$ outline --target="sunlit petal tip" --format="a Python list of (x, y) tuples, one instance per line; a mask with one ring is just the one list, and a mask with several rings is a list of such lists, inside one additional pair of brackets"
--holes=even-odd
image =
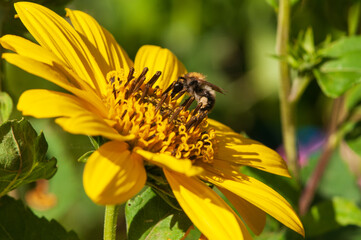
[(205, 174), (201, 176), (202, 179), (222, 188), (226, 189), (234, 194), (235, 194), (269, 214), (289, 228), (295, 231), (304, 236), (304, 230), (303, 225), (301, 221), (296, 213), (290, 204), (279, 194), (274, 190), (268, 186), (261, 182), (253, 178), (240, 173), (237, 178), (233, 178), (221, 177), (209, 171), (205, 171)]
[(282, 176), (291, 177), (286, 163), (278, 153), (259, 142), (245, 137), (233, 131), (232, 129), (225, 125), (212, 119), (208, 119), (209, 127), (214, 129), (218, 140), (217, 147), (217, 151), (215, 154), (215, 158), (221, 160), (229, 162), (233, 164), (244, 165), (256, 168), (261, 170)]
[[(103, 205), (121, 204), (131, 198), (136, 194), (144, 187), (146, 180), (146, 173), (144, 168), (142, 159), (128, 150), (128, 143), (112, 141), (104, 144), (90, 156), (84, 168), (83, 181), (85, 191), (87, 194), (95, 203)], [(113, 150), (117, 148), (117, 152)]]
[(154, 153), (147, 151), (144, 150), (140, 148), (135, 148), (132, 150), (147, 160), (161, 167), (166, 168), (179, 173), (184, 174), (184, 175), (189, 177), (193, 176), (197, 176), (203, 172), (203, 168), (197, 166), (193, 166), (191, 161), (188, 159), (178, 159), (172, 156), (166, 154)]
[(165, 89), (171, 82), (176, 81), (179, 76), (181, 76), (187, 72), (184, 66), (172, 52), (166, 48), (162, 48), (158, 46), (150, 45), (143, 45), (138, 51), (135, 60), (134, 68), (140, 73), (147, 66), (149, 69), (148, 75), (150, 76), (154, 75), (157, 71), (161, 71), (162, 74), (156, 84), (162, 89)]
[(13, 39), (14, 35), (11, 35), (7, 34), (9, 35), (5, 35), (1, 37), (0, 38), (0, 43), (3, 48), (7, 49), (12, 50), (9, 43), (11, 43)]
[(20, 18), (24, 25), (39, 44), (43, 47), (54, 53), (67, 67), (72, 69), (74, 73), (90, 85), (100, 95), (104, 96), (106, 92), (106, 85), (105, 76), (109, 69), (105, 68), (104, 59), (100, 55), (99, 51), (95, 47), (91, 45), (87, 39), (81, 37), (74, 27), (70, 24), (66, 20), (49, 9), (40, 5), (33, 3), (26, 3), (24, 4), (15, 5), (16, 10), (19, 14)]

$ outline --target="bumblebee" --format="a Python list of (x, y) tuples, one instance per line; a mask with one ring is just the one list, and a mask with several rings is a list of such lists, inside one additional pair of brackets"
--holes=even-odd
[(195, 72), (190, 72), (178, 78), (178, 80), (174, 83), (173, 90), (171, 94), (171, 98), (178, 98), (184, 94), (186, 91), (191, 97), (197, 101), (198, 105), (200, 105), (199, 110), (203, 112), (208, 112), (212, 110), (215, 104), (215, 100), (216, 92), (224, 93), (223, 89), (207, 81), (205, 76), (203, 74)]

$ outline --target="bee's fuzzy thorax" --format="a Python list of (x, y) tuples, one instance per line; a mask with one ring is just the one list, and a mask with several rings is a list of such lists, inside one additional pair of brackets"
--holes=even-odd
[(196, 72), (190, 72), (186, 74), (185, 73), (185, 77), (198, 79), (204, 81), (206, 81), (206, 76), (200, 73)]

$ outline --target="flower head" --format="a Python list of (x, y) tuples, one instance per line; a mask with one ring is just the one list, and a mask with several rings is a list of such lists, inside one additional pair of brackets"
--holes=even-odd
[[(162, 169), (163, 173), (180, 205), (195, 225), (210, 239), (251, 239), (245, 224), (256, 234), (260, 233), (265, 225), (266, 213), (270, 214), (288, 227), (304, 235), (302, 224), (291, 206), (283, 197), (266, 185), (240, 172), (240, 166), (248, 166), (279, 175), (289, 177), (286, 165), (278, 154), (260, 143), (243, 137), (217, 121), (208, 119), (206, 111), (201, 111), (199, 107), (189, 110), (191, 100), (186, 100), (181, 103), (181, 95), (173, 96), (174, 83), (178, 77), (187, 74), (185, 68), (169, 50), (154, 46), (143, 46), (137, 53), (134, 64), (108, 31), (101, 27), (91, 16), (79, 11), (66, 10), (72, 25), (49, 9), (33, 3), (21, 2), (15, 4), (18, 16), (39, 44), (11, 35), (3, 36), (0, 40), (3, 47), (15, 53), (3, 53), (3, 59), (29, 72), (56, 84), (69, 92), (65, 93), (46, 90), (29, 90), (23, 93), (19, 100), (18, 108), (23, 114), (41, 118), (56, 118), (56, 123), (69, 133), (103, 137), (108, 140), (90, 156), (85, 166), (83, 177), (85, 191), (92, 200), (99, 204), (120, 204), (131, 198), (143, 188), (147, 180), (147, 175), (153, 168)], [(217, 186), (243, 218), (241, 219), (224, 200), (211, 189), (207, 183)]]

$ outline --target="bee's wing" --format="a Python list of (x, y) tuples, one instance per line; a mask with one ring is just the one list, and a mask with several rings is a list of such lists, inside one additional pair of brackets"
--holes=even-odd
[(198, 82), (199, 81), (203, 84), (209, 86), (214, 90), (220, 93), (225, 94), (225, 90), (224, 90), (221, 88), (205, 80), (200, 80), (199, 78)]

